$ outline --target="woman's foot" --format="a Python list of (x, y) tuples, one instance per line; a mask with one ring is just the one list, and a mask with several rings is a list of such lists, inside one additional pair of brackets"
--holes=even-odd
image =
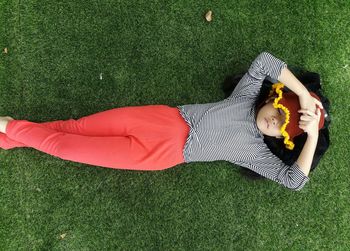
[(14, 120), (13, 118), (9, 116), (4, 116), (6, 117), (0, 117), (0, 132), (5, 133), (6, 133), (6, 128), (9, 121)]

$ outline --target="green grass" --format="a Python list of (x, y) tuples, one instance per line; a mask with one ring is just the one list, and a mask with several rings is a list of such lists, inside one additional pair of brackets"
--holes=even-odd
[[(305, 188), (299, 192), (293, 192), (268, 180), (256, 182), (245, 179), (232, 164), (222, 161), (185, 164), (160, 172), (140, 172), (109, 169), (65, 161), (28, 148), (0, 151), (0, 250), (350, 250), (350, 211), (349, 146), (348, 139), (350, 123), (349, 81), (350, 77), (350, 1), (248, 1), (155, 1), (87, 0), (65, 1), (22, 1), (0, 0), (0, 49), (7, 47), (9, 53), (0, 55), (0, 115), (39, 122), (80, 117), (110, 108), (134, 105), (159, 104), (176, 105), (213, 102), (223, 99), (221, 84), (226, 75), (245, 71), (253, 59), (262, 51), (268, 51), (292, 65), (296, 65), (322, 74), (324, 92), (332, 102), (331, 146)], [(205, 22), (203, 15), (209, 9), (213, 10), (214, 20), (210, 23)], [(98, 79), (101, 72), (104, 79)], [(62, 240), (60, 234), (67, 234)]]

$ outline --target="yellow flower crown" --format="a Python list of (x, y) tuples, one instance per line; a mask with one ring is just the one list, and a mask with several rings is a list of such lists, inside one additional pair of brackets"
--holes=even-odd
[(276, 92), (278, 96), (274, 99), (273, 106), (274, 108), (278, 109), (278, 108), (282, 109), (286, 116), (285, 119), (285, 121), (280, 130), (281, 133), (284, 138), (284, 143), (287, 149), (292, 150), (293, 150), (295, 145), (294, 144), (290, 139), (290, 137), (287, 131), (286, 130), (286, 126), (289, 124), (290, 120), (290, 112), (286, 107), (279, 103), (279, 102), (282, 98), (282, 95), (283, 93), (281, 89), (284, 88), (284, 84), (280, 83), (276, 83), (272, 85), (272, 89), (270, 92), (269, 97), (270, 97)]

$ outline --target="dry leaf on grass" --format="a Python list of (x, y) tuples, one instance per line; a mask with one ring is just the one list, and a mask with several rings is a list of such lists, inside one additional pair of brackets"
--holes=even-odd
[(209, 22), (212, 21), (212, 12), (210, 9), (205, 15), (205, 19)]
[(8, 52), (8, 48), (4, 48), (3, 51), (4, 54), (7, 54)]
[(65, 233), (60, 235), (60, 239), (64, 239), (65, 238), (67, 234)]

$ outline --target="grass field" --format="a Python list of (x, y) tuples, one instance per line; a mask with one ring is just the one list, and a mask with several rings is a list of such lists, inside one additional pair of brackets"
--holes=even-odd
[[(133, 105), (164, 104), (171, 106), (186, 104), (215, 102), (224, 98), (220, 85), (227, 75), (246, 71), (252, 60), (262, 51), (268, 51), (286, 62), (321, 74), (324, 92), (332, 103), (331, 146), (318, 167), (310, 176), (312, 180), (299, 192), (293, 192), (271, 181), (251, 181), (241, 176), (238, 169), (230, 163), (222, 161), (184, 164), (164, 171), (146, 172), (115, 170), (65, 161), (29, 148), (18, 148), (7, 151), (0, 149), (0, 250), (333, 250), (350, 250), (350, 198), (349, 165), (350, 103), (349, 99), (350, 61), (350, 1), (296, 1), (237, 1), (124, 1), (120, 0), (24, 1), (0, 0), (0, 49), (8, 48), (7, 53), (0, 54), (0, 115), (39, 122), (61, 119), (77, 118), (111, 108)], [(213, 21), (209, 23), (202, 17), (210, 8), (213, 12)]]

